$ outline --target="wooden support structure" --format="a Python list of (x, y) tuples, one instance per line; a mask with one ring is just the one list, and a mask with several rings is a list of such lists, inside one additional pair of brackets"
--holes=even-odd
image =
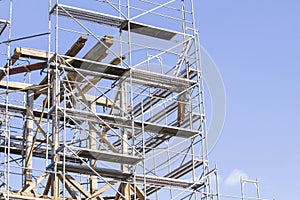
[[(60, 155), (56, 152), (60, 145), (59, 146), (60, 130), (60, 113), (58, 112), (59, 108), (60, 97), (59, 92), (60, 94), (60, 88), (59, 71), (54, 69), (51, 73), (53, 77), (53, 81), (51, 83), (51, 87), (53, 88), (51, 92), (50, 100), (53, 107), (52, 128), (52, 139), (53, 143), (52, 148), (51, 162), (54, 163), (58, 162), (60, 159)], [(60, 196), (60, 188), (59, 179), (57, 175), (57, 170), (53, 176), (52, 175), (51, 191), (51, 195), (55, 197), (56, 198)], [(47, 99), (46, 104), (49, 105), (48, 98)], [(55, 98), (52, 97), (57, 97)]]
[[(85, 86), (82, 90), (83, 93), (87, 93), (93, 86), (94, 85), (101, 80), (101, 76), (100, 78), (95, 78), (89, 81), (93, 84), (89, 84)], [(116, 58), (110, 62), (110, 65), (118, 65), (122, 62), (121, 61), (125, 59), (125, 56), (121, 56), (118, 58)]]
[(81, 199), (76, 193), (72, 187), (72, 186), (68, 180), (63, 177), (63, 175), (59, 174), (57, 175), (62, 183), (65, 184), (67, 190), (73, 199), (79, 200)]
[(53, 174), (50, 174), (48, 179), (46, 183), (46, 185), (44, 190), (43, 195), (48, 195), (48, 194), (50, 190), (53, 179)]
[(32, 183), (32, 182), (26, 184), (25, 187), (20, 191), (23, 192), (30, 192), (42, 181), (48, 176), (48, 173), (46, 172), (42, 174), (36, 181)]
[[(84, 56), (83, 59), (100, 62), (107, 56), (109, 52), (108, 48), (112, 46), (113, 42), (113, 37), (111, 36), (106, 35)], [(74, 72), (68, 72), (66, 80), (67, 80), (70, 82), (78, 81), (79, 83), (82, 79), (83, 81), (83, 77), (77, 76), (78, 75)], [(72, 60), (69, 64), (73, 66), (78, 67), (82, 69), (89, 69), (91, 65), (90, 63), (86, 62), (84, 62), (80, 65), (79, 66), (73, 65), (73, 64)], [(72, 84), (71, 87), (67, 87), (71, 92), (73, 89)]]
[(91, 199), (97, 197), (109, 189), (118, 182), (116, 181), (108, 181), (108, 183), (106, 184), (101, 188), (96, 191), (92, 194)]
[(135, 185), (131, 184), (130, 186), (131, 190), (135, 193), (133, 194), (137, 194), (136, 195), (139, 200), (146, 200), (146, 197), (142, 189), (137, 185)]
[[(93, 150), (97, 150), (97, 141), (96, 136), (97, 138), (97, 132), (93, 129), (93, 125), (90, 121), (88, 124), (90, 129), (90, 132), (88, 136), (89, 138), (89, 148)], [(90, 191), (91, 193), (95, 193), (97, 191), (98, 187), (97, 176), (90, 176)], [(91, 111), (94, 113), (96, 113), (96, 103), (90, 102), (92, 103), (89, 103)], [(97, 164), (97, 160), (91, 159), (90, 162), (92, 167), (95, 167)]]
[[(30, 64), (16, 67), (12, 68), (9, 69), (9, 71), (9, 75), (13, 75), (22, 73), (36, 71), (36, 70), (40, 70), (46, 67), (46, 62), (37, 62), (39, 63)], [(0, 74), (0, 80), (2, 80), (6, 74), (7, 73), (6, 70), (8, 70), (8, 68), (3, 68), (5, 69), (1, 69)]]
[(0, 87), (1, 89), (16, 90), (21, 90), (26, 92), (26, 91), (31, 89), (32, 91), (35, 86), (33, 84), (29, 84), (20, 82), (14, 82), (12, 81), (8, 82), (4, 81), (0, 81)]
[(41, 132), (42, 134), (49, 143), (51, 145), (53, 145), (53, 143), (51, 139), (49, 138), (47, 134), (43, 129), (40, 124), (35, 118), (35, 116), (32, 110), (33, 109), (31, 109), (27, 106), (26, 105), (26, 109), (29, 115), (35, 123), (38, 128)]
[(114, 200), (119, 200), (123, 199), (125, 200), (129, 200), (131, 199), (130, 190), (130, 184), (128, 183), (120, 183), (119, 187), (118, 192), (115, 196)]
[(67, 181), (74, 186), (77, 190), (81, 192), (81, 195), (82, 193), (85, 197), (90, 198), (92, 197), (91, 193), (85, 189), (82, 185), (75, 180), (71, 175), (65, 174), (65, 177), (66, 181)]
[[(126, 69), (118, 66), (126, 56), (121, 56), (114, 59), (108, 64), (99, 64), (109, 53), (109, 49), (113, 44), (114, 40), (112, 36), (105, 35), (81, 60), (72, 58), (63, 60), (63, 56), (56, 61), (62, 64), (58, 70), (52, 67), (58, 63), (52, 62), (50, 74), (45, 77), (38, 86), (30, 84), (6, 82), (0, 81), (0, 88), (10, 88), (14, 90), (22, 90), (28, 93), (26, 108), (17, 107), (16, 110), (27, 111), (27, 116), (25, 136), (26, 146), (25, 151), (26, 155), (25, 178), (25, 187), (19, 192), (29, 193), (48, 176), (43, 195), (47, 195), (51, 189), (51, 198), (60, 199), (60, 186), (63, 184), (70, 195), (73, 199), (82, 199), (77, 190), (87, 199), (106, 199), (100, 195), (119, 182), (118, 191), (114, 197), (115, 200), (125, 199), (129, 200), (133, 198), (141, 200), (147, 200), (146, 196), (164, 187), (190, 188), (194, 186), (193, 182), (178, 179), (204, 163), (200, 161), (192, 161), (181, 166), (163, 177), (132, 173), (131, 169), (143, 159), (135, 154), (141, 153), (141, 149), (136, 150), (128, 141), (132, 136), (130, 129), (135, 133), (147, 132), (159, 135), (151, 141), (145, 141), (146, 148), (155, 147), (174, 136), (185, 138), (190, 138), (203, 134), (196, 130), (180, 127), (185, 118), (186, 98), (186, 92), (180, 95), (175, 106), (170, 106), (170, 112), (177, 108), (177, 123), (168, 125), (162, 125), (154, 121), (142, 121), (136, 119), (142, 115), (141, 104), (137, 104), (132, 110), (135, 116), (131, 118), (128, 107), (127, 87), (129, 75), (131, 81), (146, 87), (159, 88), (153, 93), (160, 98), (154, 99), (148, 95), (143, 101), (144, 111), (150, 110), (152, 106), (174, 93), (179, 93), (195, 84), (192, 80), (185, 79), (186, 74), (182, 74), (178, 77), (173, 77), (166, 74), (162, 74), (131, 68)], [(119, 82), (120, 86), (114, 101), (108, 98), (98, 98), (87, 94), (103, 77), (97, 76), (87, 81), (90, 83), (82, 86), (81, 82), (85, 79), (84, 75), (80, 76), (75, 72), (74, 68), (93, 71), (115, 77), (109, 80), (126, 80)], [(48, 143), (46, 149), (51, 155), (53, 174), (46, 172), (39, 177), (33, 184), (32, 180), (32, 159), (35, 154), (33, 150), (37, 134), (33, 137), (33, 128), (34, 124)], [(80, 125), (84, 122), (88, 125), (87, 146), (83, 147), (61, 145), (60, 126), (62, 122), (61, 118), (62, 114), (67, 118)], [(16, 48), (11, 63), (15, 63), (21, 57), (43, 60), (37, 63), (16, 67), (9, 69), (9, 74), (13, 75), (45, 68), (49, 59), (54, 58), (54, 53), (28, 48)], [(48, 116), (51, 122), (52, 134), (51, 139), (41, 125), (44, 111), (33, 111), (34, 99), (50, 91), (51, 98), (46, 97), (43, 110), (50, 103), (52, 112)], [(120, 26), (121, 30), (128, 30), (130, 25), (134, 32), (151, 36), (158, 30), (154, 27), (147, 27), (141, 24), (125, 21)], [(77, 151), (72, 156), (90, 161), (88, 165), (77, 164), (69, 164), (66, 156), (62, 162), (60, 149), (67, 148)], [(74, 58), (84, 46), (88, 38), (81, 36), (64, 55)], [(120, 170), (97, 168), (97, 160), (116, 163), (121, 166)], [(119, 137), (118, 145), (112, 144), (107, 137), (107, 133), (110, 128), (119, 129), (119, 133), (111, 137)], [(87, 175), (86, 182), (87, 188), (67, 172)], [(111, 107), (110, 114), (97, 113), (97, 105)], [(99, 189), (98, 174), (105, 178), (115, 179), (106, 183)], [(76, 109), (77, 100), (89, 107), (88, 111)], [(175, 34), (166, 32), (159, 36), (163, 39), (171, 39)], [(62, 107), (60, 103), (67, 97), (73, 106)], [(73, 69), (66, 70), (65, 76), (61, 79), (61, 70), (66, 66), (72, 66)], [(135, 183), (147, 184), (144, 189), (146, 193)], [(138, 28), (146, 29), (152, 33), (140, 32)], [(106, 150), (101, 149), (101, 143), (107, 145)], [(0, 80), (4, 77), (5, 69), (0, 74)], [(98, 126), (105, 126), (101, 133)], [(116, 108), (120, 109), (117, 114), (113, 114)], [(66, 89), (66, 93), (62, 95), (62, 88)], [(40, 120), (35, 120), (39, 112)], [(153, 118), (160, 119), (159, 114)], [(148, 153), (147, 149), (142, 153)], [(48, 151), (49, 145), (52, 150)], [(96, 61), (89, 62), (84, 60)]]
[(179, 127), (183, 121), (184, 121), (186, 113), (185, 115), (185, 113), (187, 98), (187, 94), (185, 91), (183, 94), (179, 95), (178, 100), (178, 107), (177, 120)]
[(20, 57), (24, 58), (28, 58), (32, 59), (41, 60), (47, 61), (50, 57), (54, 56), (54, 53), (52, 52), (48, 53), (47, 51), (36, 49), (20, 47), (16, 47), (18, 48), (15, 48), (14, 53), (12, 57), (12, 64), (14, 64)]
[[(84, 36), (81, 36), (71, 47), (65, 54), (65, 55), (73, 57), (75, 57), (83, 47), (84, 47), (87, 40), (88, 39)], [(48, 76), (45, 76), (43, 80), (38, 84), (40, 85), (44, 85), (48, 83)], [(35, 93), (34, 99), (37, 99), (40, 95), (38, 92), (36, 95)], [(49, 80), (51, 81), (52, 79), (51, 73), (50, 76)]]
[(32, 114), (33, 106), (33, 100), (34, 94), (32, 90), (28, 90), (27, 94), (27, 98), (26, 106), (28, 111), (26, 119), (25, 137), (26, 143), (26, 165), (24, 171), (25, 181), (25, 185), (30, 184), (32, 181), (32, 153), (31, 148), (33, 144), (33, 120), (34, 116), (30, 115)]

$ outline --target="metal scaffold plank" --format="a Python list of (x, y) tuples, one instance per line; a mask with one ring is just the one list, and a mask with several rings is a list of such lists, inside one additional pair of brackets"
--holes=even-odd
[(73, 149), (77, 151), (77, 155), (81, 157), (86, 158), (97, 160), (100, 160), (110, 162), (120, 163), (124, 164), (135, 165), (142, 160), (142, 158), (137, 156), (129, 155), (118, 153), (103, 151), (90, 149), (86, 148), (82, 148), (78, 147), (68, 146), (68, 148)]
[[(109, 124), (114, 125), (121, 127), (126, 127), (131, 128), (132, 124), (132, 121), (128, 119), (117, 116), (108, 115), (106, 114), (96, 113), (96, 118), (94, 113), (91, 113), (87, 111), (76, 110), (72, 109), (63, 109), (59, 112), (62, 114), (64, 113), (71, 118), (80, 120), (85, 121), (91, 121), (96, 122), (103, 125)], [(145, 132), (149, 132), (154, 133), (180, 137), (187, 138), (193, 137), (193, 136), (201, 134), (198, 130), (187, 129), (179, 127), (173, 126), (162, 125), (149, 122), (141, 122), (143, 121), (134, 120), (134, 126), (135, 128), (141, 130), (143, 127)]]
[(131, 21), (124, 21), (121, 27), (122, 30), (126, 30), (126, 31), (130, 30), (130, 31), (135, 33), (144, 35), (148, 36), (165, 40), (171, 40), (177, 33), (174, 31), (169, 30), (157, 27), (144, 24)]
[[(161, 97), (162, 99), (166, 98), (172, 94), (172, 92), (167, 90), (162, 90), (158, 89), (154, 91), (152, 95), (145, 98), (142, 102), (137, 104), (134, 107), (132, 112), (136, 117), (141, 115), (142, 113), (142, 105), (143, 107), (143, 112), (147, 111), (148, 110), (153, 106), (159, 102), (160, 102)], [(189, 78), (190, 79), (186, 79), (187, 75), (187, 71), (185, 70), (179, 74), (179, 76), (181, 79), (182, 80), (189, 81), (187, 80), (192, 79), (197, 75), (194, 71), (191, 71)], [(159, 98), (154, 98), (157, 97)]]
[(104, 177), (111, 178), (118, 180), (125, 180), (129, 182), (132, 182), (134, 178), (134, 180), (140, 183), (144, 183), (145, 180), (147, 184), (149, 184), (157, 186), (170, 186), (184, 188), (188, 188), (192, 186), (193, 185), (198, 186), (202, 183), (196, 184), (193, 182), (173, 178), (163, 177), (144, 175), (137, 174), (135, 175), (117, 170), (104, 168), (94, 167), (90, 167), (83, 165), (76, 165), (57, 163), (57, 169), (59, 170), (63, 170), (63, 166), (65, 166), (66, 171), (75, 173), (91, 175), (97, 175), (95, 172)]
[[(45, 148), (38, 148), (33, 151), (33, 157), (39, 158), (43, 158), (45, 159), (48, 155), (48, 159), (51, 158), (51, 152), (52, 154), (50, 147), (48, 150), (48, 154), (46, 153), (47, 149)], [(13, 142), (11, 142), (10, 147), (10, 154), (13, 154), (22, 156), (22, 155), (25, 150), (24, 146), (20, 144), (17, 144)], [(65, 158), (65, 159), (67, 162), (76, 163), (82, 163), (82, 161), (73, 157), (67, 155)], [(0, 152), (5, 153), (6, 151), (7, 145), (1, 144), (0, 147)], [(45, 140), (44, 143), (46, 143)], [(63, 159), (62, 157), (61, 160)]]
[[(123, 79), (128, 78), (128, 81), (131, 81), (136, 84), (150, 87), (163, 89), (172, 92), (180, 92), (198, 83), (192, 80), (180, 77), (176, 77), (164, 74), (157, 73), (133, 68), (126, 68), (115, 65), (114, 64), (112, 60), (112, 64), (98, 63), (80, 59), (69, 59), (70, 65), (78, 69), (88, 70), (92, 72), (96, 72), (105, 74), (113, 76), (103, 76), (103, 78), (114, 80)], [(83, 77), (77, 76), (78, 77), (76, 81), (79, 82), (83, 79)], [(81, 73), (85, 76), (85, 71)], [(64, 70), (69, 71), (68, 67)], [(65, 65), (61, 65), (62, 67)]]
[[(193, 171), (193, 169), (195, 169), (203, 165), (203, 161), (199, 160), (192, 160), (188, 162), (187, 162), (169, 173), (163, 177), (169, 178), (178, 179), (183, 176)], [(147, 186), (146, 191), (147, 195), (149, 195), (161, 189), (161, 187), (150, 187), (152, 186), (148, 187)], [(200, 187), (200, 185), (197, 186)]]
[[(57, 170), (61, 171), (63, 170), (63, 166), (65, 166), (65, 169), (69, 172), (77, 173), (81, 174), (94, 175), (98, 175), (94, 172), (96, 172), (102, 176), (104, 177), (111, 178), (118, 180), (124, 180), (129, 178), (133, 175), (130, 173), (122, 172), (118, 170), (110, 169), (95, 167), (90, 167), (83, 165), (78, 165), (68, 164), (66, 163), (64, 164), (60, 162), (61, 163), (57, 163)], [(53, 165), (52, 168), (54, 167)], [(90, 169), (92, 168), (93, 170)]]
[(95, 23), (101, 24), (118, 28), (122, 30), (128, 31), (130, 29), (131, 32), (161, 39), (166, 40), (170, 40), (177, 34), (181, 34), (181, 33), (174, 31), (166, 29), (145, 24), (132, 21), (119, 17), (89, 10), (79, 8), (60, 4), (55, 5), (50, 13), (55, 15), (57, 10), (59, 16), (69, 17), (73, 17), (77, 19)]

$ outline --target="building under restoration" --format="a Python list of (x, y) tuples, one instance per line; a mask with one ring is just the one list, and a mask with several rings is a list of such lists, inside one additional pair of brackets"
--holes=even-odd
[[(216, 169), (210, 169), (207, 156), (203, 77), (201, 72), (199, 36), (195, 24), (193, 0), (104, 0), (66, 1), (60, 0), (44, 2), (49, 15), (48, 28), (44, 33), (16, 39), (11, 38), (13, 5), (20, 3), (10, 0), (8, 7), (10, 17), (0, 22), (1, 51), (6, 51), (8, 55), (1, 57), (3, 67), (0, 71), (0, 106), (1, 112), (0, 155), (0, 199), (144, 199), (218, 199), (218, 184), (212, 184), (217, 178)], [(24, 47), (22, 41), (29, 39), (33, 42)]]

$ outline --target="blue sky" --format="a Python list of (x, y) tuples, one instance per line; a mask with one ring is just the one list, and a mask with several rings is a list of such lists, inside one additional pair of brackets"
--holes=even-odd
[(299, 145), (300, 97), (299, 92), (300, 87), (299, 83), (300, 65), (299, 57), (300, 35), (299, 14), (300, 2), (295, 0), (279, 1), (264, 0), (260, 1), (248, 0), (244, 1), (232, 0), (225, 1), (203, 0), (196, 3), (197, 24), (199, 28), (202, 45), (209, 53), (217, 65), (223, 78), (227, 99), (227, 114), (224, 128), (220, 140), (210, 155), (211, 162), (218, 165), (221, 178), (221, 191), (228, 193), (239, 194), (240, 185), (228, 185), (225, 181), (233, 170), (241, 170), (252, 179), (259, 178), (262, 197), (272, 199), (295, 199), (296, 193), (300, 187), (299, 179), (300, 155)]
[[(218, 67), (223, 79), (227, 97), (227, 113), (224, 128), (220, 139), (210, 155), (211, 163), (219, 166), (221, 192), (240, 195), (240, 186), (234, 183), (230, 184), (229, 177), (232, 172), (237, 172), (253, 179), (258, 178), (260, 182), (261, 197), (278, 200), (283, 199), (295, 199), (296, 193), (300, 187), (300, 175), (299, 171), (300, 165), (299, 135), (300, 111), (300, 87), (299, 83), (300, 65), (299, 55), (300, 41), (300, 31), (299, 18), (300, 2), (295, 0), (278, 1), (264, 0), (229, 0), (225, 1), (207, 0), (199, 0), (195, 3), (197, 26), (200, 31), (200, 38), (202, 45), (209, 53)], [(36, 26), (15, 20), (15, 26), (23, 27), (22, 31), (13, 31), (13, 38), (47, 31), (47, 23)], [(41, 16), (40, 20), (47, 21), (47, 16), (43, 15), (48, 10), (45, 6), (40, 9), (35, 9), (33, 5), (27, 5), (26, 12), (35, 14), (27, 16), (27, 21), (36, 20), (36, 16)], [(15, 9), (16, 13), (25, 9), (20, 3)], [(34, 0), (37, 7), (43, 4), (47, 1)], [(1, 10), (6, 2), (2, 1), (0, 5)]]

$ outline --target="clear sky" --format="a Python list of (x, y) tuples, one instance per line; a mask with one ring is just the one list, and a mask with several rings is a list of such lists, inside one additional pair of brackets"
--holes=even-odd
[[(253, 179), (258, 178), (260, 185), (261, 197), (278, 200), (297, 199), (297, 192), (300, 187), (300, 155), (299, 144), (300, 138), (299, 134), (300, 114), (300, 87), (299, 83), (300, 67), (300, 22), (300, 2), (296, 0), (228, 0), (224, 1), (210, 0), (195, 0), (197, 26), (200, 31), (200, 38), (202, 45), (207, 51), (216, 63), (223, 78), (227, 99), (226, 105), (227, 113), (224, 128), (220, 139), (210, 155), (211, 163), (217, 164), (220, 175), (220, 185), (222, 193), (240, 195), (240, 185), (236, 181), (240, 175)], [(47, 21), (47, 16), (41, 14), (47, 12), (47, 7), (43, 6), (43, 9), (34, 9), (49, 1), (34, 0), (36, 5), (16, 6), (15, 11), (22, 11), (28, 13), (27, 20), (34, 20), (39, 14), (42, 20)], [(13, 31), (13, 38), (47, 31), (47, 23), (35, 26), (21, 22), (15, 21), (14, 27), (23, 27), (22, 31)], [(7, 0), (0, 2), (1, 12), (6, 5)], [(32, 29), (26, 29), (28, 25)]]
[(300, 187), (300, 152), (299, 148), (300, 134), (299, 124), (300, 120), (300, 87), (299, 83), (300, 67), (299, 53), (300, 41), (300, 2), (295, 0), (278, 1), (266, 0), (255, 1), (251, 0), (229, 0), (225, 1), (207, 0), (201, 0), (196, 3), (197, 24), (200, 30), (202, 45), (209, 53), (218, 67), (223, 79), (227, 98), (227, 114), (224, 128), (220, 140), (210, 155), (211, 162), (217, 164), (221, 178), (221, 190), (226, 193), (240, 194), (240, 185), (229, 181), (233, 176), (229, 177), (233, 171), (253, 179), (258, 178), (260, 182), (261, 197), (272, 199), (297, 199), (297, 192)]

